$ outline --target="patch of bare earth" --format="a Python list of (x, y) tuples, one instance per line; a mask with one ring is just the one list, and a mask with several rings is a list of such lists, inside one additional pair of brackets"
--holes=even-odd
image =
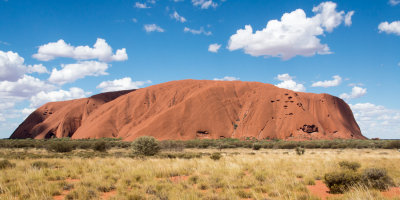
[(400, 187), (391, 187), (389, 190), (382, 192), (382, 195), (388, 198), (400, 197)]
[(106, 200), (107, 200), (112, 197), (116, 195), (117, 193), (117, 191), (116, 190), (112, 190), (108, 192), (104, 192), (101, 196), (101, 199)]
[(333, 194), (329, 193), (329, 188), (320, 180), (316, 180), (315, 183), (315, 185), (307, 185), (307, 187), (311, 194), (320, 198), (323, 200), (325, 200), (328, 198), (326, 197), (334, 196), (338, 196), (341, 194)]
[(169, 178), (169, 180), (175, 183), (179, 183), (179, 182), (188, 180), (189, 176), (181, 175), (183, 176), (173, 176)]

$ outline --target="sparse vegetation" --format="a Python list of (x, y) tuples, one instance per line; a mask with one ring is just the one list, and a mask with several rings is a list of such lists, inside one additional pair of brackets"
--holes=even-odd
[(143, 136), (138, 138), (132, 143), (132, 145), (133, 151), (135, 155), (144, 156), (153, 156), (159, 152), (160, 150), (160, 146), (158, 142), (154, 137), (148, 136)]
[(303, 155), (305, 153), (305, 149), (300, 147), (296, 147), (296, 149), (295, 150), (297, 155)]
[(216, 153), (212, 153), (210, 157), (212, 160), (218, 160), (223, 156), (218, 152), (214, 152)]
[(332, 193), (343, 193), (347, 191), (353, 187), (360, 186), (373, 189), (382, 190), (387, 190), (389, 187), (394, 185), (392, 178), (387, 175), (386, 169), (376, 168), (369, 168), (365, 169), (361, 174), (356, 170), (362, 166), (357, 162), (340, 161), (339, 164), (342, 169), (341, 171), (336, 171), (325, 174), (325, 182)]
[(103, 140), (99, 140), (93, 143), (93, 150), (101, 152), (106, 152), (107, 150), (107, 145), (105, 141)]
[(15, 167), (15, 164), (12, 163), (8, 160), (1, 160), (0, 163), (0, 170), (2, 169), (11, 168)]
[[(247, 141), (227, 139), (200, 141), (196, 140), (179, 142), (186, 148), (175, 150), (175, 140), (164, 143), (155, 141), (160, 145), (159, 153), (145, 159), (132, 155), (132, 148), (127, 148), (124, 141), (117, 139), (79, 140), (60, 139), (42, 140), (26, 140), (23, 148), (3, 148), (0, 152), (0, 160), (7, 160), (12, 166), (4, 168), (0, 174), (0, 199), (50, 199), (58, 195), (65, 199), (102, 199), (105, 194), (110, 195), (110, 199), (239, 199), (243, 198), (262, 199), (266, 198), (279, 199), (318, 199), (306, 188), (320, 185), (320, 179), (336, 182), (336, 193), (343, 191), (344, 195), (335, 199), (386, 199), (380, 191), (400, 184), (400, 170), (394, 163), (400, 162), (400, 153), (395, 149), (306, 149), (306, 154), (298, 157), (294, 150), (274, 148), (279, 147), (292, 148), (292, 144), (305, 149), (299, 143), (284, 141), (258, 141), (251, 138)], [(62, 142), (71, 144), (73, 150), (65, 153), (47, 150), (48, 144)], [(93, 151), (93, 144), (97, 141), (104, 141), (109, 149), (105, 152)], [(253, 143), (263, 145), (258, 151), (253, 150)], [(219, 149), (217, 145), (232, 145), (233, 147)], [(219, 160), (211, 160), (212, 155), (219, 155)], [(186, 147), (190, 144), (200, 148)]]
[(357, 162), (344, 161), (340, 161), (339, 164), (339, 166), (343, 169), (349, 169), (347, 170), (357, 171), (361, 166), (361, 164)]

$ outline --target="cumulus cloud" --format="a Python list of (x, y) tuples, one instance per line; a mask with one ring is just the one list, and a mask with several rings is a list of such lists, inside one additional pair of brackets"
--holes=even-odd
[(184, 32), (189, 32), (195, 35), (202, 34), (206, 35), (207, 36), (212, 35), (212, 32), (210, 31), (205, 31), (203, 27), (199, 27), (201, 28), (199, 30), (193, 29), (186, 27), (184, 27)]
[(186, 19), (182, 16), (181, 16), (176, 12), (178, 11), (174, 11), (174, 13), (170, 14), (170, 17), (176, 20), (177, 21), (182, 22), (182, 23), (186, 22)]
[(215, 44), (210, 44), (208, 48), (209, 53), (210, 52), (217, 53), (221, 46), (220, 44), (214, 43)]
[[(40, 106), (48, 102), (61, 101), (70, 100), (72, 99), (83, 98), (92, 93), (88, 92), (85, 92), (83, 89), (75, 87), (71, 87), (68, 91), (60, 89), (61, 90), (52, 91), (48, 92), (42, 91), (31, 97), (30, 102), (30, 107), (33, 108)], [(26, 112), (30, 112), (30, 108), (29, 110), (26, 110)]]
[(148, 32), (164, 32), (164, 29), (159, 26), (155, 24), (145, 24), (144, 27), (145, 31)]
[(83, 78), (87, 76), (96, 76), (105, 75), (109, 74), (105, 71), (107, 70), (109, 65), (107, 63), (95, 61), (80, 61), (80, 62), (72, 64), (63, 64), (61, 65), (62, 69), (58, 70), (54, 68), (52, 71), (48, 80), (52, 83), (55, 83), (61, 85), (67, 83), (73, 82), (76, 80)]
[(380, 33), (384, 32), (388, 34), (393, 34), (400, 35), (400, 21), (395, 21), (390, 23), (386, 22), (383, 22), (379, 24), (378, 28)]
[(141, 9), (142, 9), (151, 8), (145, 4), (147, 3), (144, 3), (136, 2), (134, 6), (135, 7)]
[(399, 4), (400, 2), (400, 0), (389, 0), (389, 4), (393, 6), (395, 6)]
[(362, 88), (357, 86), (355, 86), (352, 88), (352, 92), (350, 94), (346, 93), (341, 94), (339, 97), (343, 99), (349, 99), (347, 100), (352, 99), (359, 98), (363, 96), (367, 93), (367, 89), (366, 88)]
[(276, 86), (280, 88), (283, 88), (295, 91), (302, 92), (306, 91), (306, 89), (304, 85), (299, 83), (297, 83), (292, 79), (295, 77), (293, 77), (286, 73), (287, 74), (280, 74), (275, 78), (281, 81), (279, 84), (275, 85)]
[(122, 90), (137, 89), (145, 85), (146, 84), (150, 84), (151, 82), (150, 80), (144, 81), (131, 81), (133, 80), (129, 77), (124, 77), (126, 78), (111, 80), (113, 81), (105, 81), (100, 83), (96, 88), (100, 88), (102, 92), (117, 91)]
[(33, 65), (25, 65), (24, 62), (24, 58), (20, 56), (18, 55), (20, 54), (10, 51), (6, 52), (0, 51), (0, 81), (5, 81), (3, 80), (11, 81), (15, 81), (22, 77), (25, 73), (48, 73), (46, 67), (41, 64)]
[(376, 137), (390, 139), (400, 139), (400, 110), (392, 110), (380, 105), (376, 105), (371, 103), (359, 103), (354, 105), (350, 104), (350, 106), (353, 112), (357, 122), (359, 125), (363, 134), (369, 138)]
[[(345, 11), (336, 11), (337, 4), (329, 1), (330, 2), (324, 2), (313, 8), (314, 16), (312, 17), (307, 17), (303, 9), (298, 9), (290, 13), (284, 13), (280, 20), (270, 20), (264, 29), (253, 33), (253, 29), (251, 25), (246, 25), (244, 29), (239, 29), (235, 34), (230, 37), (228, 48), (231, 51), (243, 49), (245, 53), (254, 56), (280, 57), (285, 60), (289, 59), (298, 55), (305, 56), (312, 56), (316, 54), (330, 54), (331, 52), (327, 44), (321, 44), (320, 40), (318, 36), (323, 36), (325, 31), (330, 32), (344, 21), (345, 15)], [(347, 19), (349, 24), (351, 20), (351, 14), (348, 13)]]
[(219, 5), (216, 3), (212, 1), (214, 0), (192, 0), (192, 4), (195, 6), (200, 7), (202, 9), (207, 9), (211, 7), (215, 8)]
[(233, 81), (241, 79), (236, 77), (230, 76), (226, 76), (222, 78), (215, 78), (212, 80), (221, 81)]
[(342, 78), (338, 75), (336, 75), (332, 77), (333, 79), (334, 80), (319, 81), (312, 84), (312, 87), (323, 87), (325, 88), (330, 87), (334, 87), (340, 85), (341, 81), (342, 83)]
[(54, 59), (58, 57), (72, 58), (78, 60), (82, 60), (97, 59), (101, 61), (107, 62), (114, 61), (123, 61), (128, 59), (127, 53), (125, 48), (119, 49), (113, 54), (111, 46), (108, 45), (104, 39), (98, 38), (96, 42), (93, 47), (85, 46), (77, 46), (75, 47), (71, 45), (66, 43), (65, 41), (61, 39), (56, 42), (49, 43), (44, 45), (40, 46), (37, 53), (32, 56), (38, 60), (45, 61), (49, 61)]
[(47, 83), (39, 79), (25, 74), (21, 78), (14, 82), (10, 81), (1, 81), (0, 84), (0, 93), (1, 99), (4, 99), (9, 98), (13, 100), (19, 100), (30, 97), (41, 91), (47, 91), (51, 90), (55, 88), (55, 86)]

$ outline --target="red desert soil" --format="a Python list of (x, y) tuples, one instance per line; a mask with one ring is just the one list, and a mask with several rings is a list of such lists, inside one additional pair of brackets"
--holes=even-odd
[(91, 97), (67, 101), (47, 103), (36, 110), (14, 131), (10, 138), (31, 138), (70, 137), (74, 139), (110, 137), (121, 137), (130, 142), (139, 136), (150, 135), (162, 140), (170, 139), (181, 140), (200, 138), (237, 138), (254, 137), (258, 139), (273, 138), (292, 140), (350, 138), (364, 139), (349, 106), (342, 99), (326, 94), (318, 94), (298, 92), (279, 88), (273, 85), (257, 82), (228, 81), (190, 80), (183, 80), (164, 83), (136, 90), (111, 92), (99, 94)]
[(388, 198), (400, 197), (400, 187), (392, 187), (387, 191), (382, 192), (382, 195)]
[(322, 199), (322, 200), (326, 200), (328, 196), (336, 196), (339, 194), (333, 194), (329, 193), (329, 188), (320, 180), (316, 180), (315, 183), (315, 185), (307, 185), (307, 187), (311, 194)]

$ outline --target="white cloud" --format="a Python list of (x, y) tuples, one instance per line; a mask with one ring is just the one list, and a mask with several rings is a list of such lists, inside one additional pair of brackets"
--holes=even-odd
[(202, 34), (206, 35), (207, 36), (212, 35), (212, 32), (210, 31), (205, 31), (203, 27), (199, 27), (201, 28), (199, 30), (193, 29), (186, 27), (184, 27), (184, 32), (189, 32), (195, 35)]
[(393, 34), (400, 35), (400, 21), (395, 21), (391, 23), (385, 22), (380, 23), (378, 27), (380, 33), (384, 32), (388, 34)]
[(174, 13), (169, 15), (171, 16), (170, 17), (176, 20), (177, 21), (182, 22), (182, 23), (186, 22), (186, 19), (182, 16), (181, 16), (176, 12), (178, 11), (174, 11)]
[(280, 74), (275, 78), (281, 81), (279, 84), (275, 85), (276, 86), (280, 88), (283, 88), (295, 91), (302, 92), (306, 91), (306, 89), (303, 84), (297, 83), (294, 81), (293, 80), (294, 77), (292, 77), (288, 74)]
[(157, 25), (155, 24), (147, 24), (143, 26), (145, 27), (144, 28), (146, 32), (164, 32), (164, 29), (163, 29)]
[(100, 83), (96, 88), (101, 88), (102, 90), (101, 89), (102, 92), (117, 91), (122, 90), (137, 89), (141, 87), (146, 84), (150, 84), (151, 82), (150, 80), (144, 81), (132, 81), (130, 77), (124, 77), (126, 78), (111, 80), (113, 81), (105, 81)]
[(212, 80), (221, 81), (233, 81), (241, 79), (239, 78), (230, 76), (226, 76), (222, 78), (215, 78)]
[(41, 64), (37, 64), (33, 65), (28, 65), (27, 68), (27, 72), (30, 73), (40, 73), (38, 74), (45, 73), (49, 73), (49, 72), (46, 67)]
[(209, 53), (210, 52), (217, 53), (221, 46), (220, 44), (214, 43), (215, 44), (210, 44), (208, 48)]
[(21, 112), (22, 114), (27, 116), (28, 115), (35, 111), (37, 109), (33, 108), (25, 108), (21, 110)]
[(243, 49), (245, 53), (254, 56), (266, 56), (279, 57), (285, 60), (289, 59), (298, 55), (305, 56), (312, 56), (316, 54), (331, 54), (330, 50), (327, 44), (321, 44), (320, 40), (317, 36), (323, 36), (325, 31), (330, 32), (344, 21), (345, 11), (336, 12), (336, 3), (330, 2), (324, 2), (313, 8), (315, 16), (308, 18), (303, 9), (298, 9), (290, 13), (284, 13), (280, 20), (269, 20), (265, 28), (259, 31), (253, 32), (251, 25), (246, 25), (244, 29), (237, 30), (236, 34), (232, 35), (229, 40), (228, 49), (232, 51), (234, 50)]
[(108, 64), (106, 63), (94, 61), (80, 61), (80, 62), (73, 64), (63, 64), (61, 65), (62, 69), (58, 70), (54, 68), (51, 73), (49, 80), (50, 82), (59, 84), (61, 85), (67, 83), (73, 82), (78, 79), (84, 78), (86, 76), (96, 76), (105, 75), (109, 74), (105, 71), (108, 69)]
[(132, 18), (132, 22), (137, 23), (139, 21), (135, 18)]
[(15, 81), (22, 77), (24, 73), (48, 73), (47, 69), (42, 64), (34, 65), (28, 65), (28, 66), (24, 64), (24, 58), (13, 52), (12, 51), (4, 52), (0, 50), (0, 81), (5, 81), (3, 80), (11, 81)]
[(375, 137), (390, 139), (400, 139), (400, 110), (394, 110), (388, 109), (383, 106), (379, 105), (375, 105), (371, 103), (359, 103), (354, 105), (350, 104), (350, 106), (359, 125), (364, 135), (370, 138)]
[(352, 99), (359, 98), (363, 96), (367, 93), (367, 89), (366, 88), (362, 88), (357, 86), (354, 86), (352, 89), (352, 90), (351, 94), (344, 93), (339, 96), (340, 98), (345, 99)]
[(134, 6), (135, 7), (141, 9), (142, 9), (151, 8), (145, 4), (147, 3), (144, 3), (136, 2)]
[(352, 16), (354, 15), (354, 11), (352, 11), (348, 12), (345, 16), (345, 20), (344, 21), (346, 26), (351, 26), (352, 24)]
[(334, 77), (333, 75), (333, 80), (319, 81), (312, 84), (312, 87), (323, 87), (325, 88), (330, 87), (334, 87), (340, 85), (341, 81), (342, 83), (342, 79), (339, 75), (335, 75)]
[(65, 41), (61, 39), (56, 42), (50, 43), (40, 46), (37, 53), (32, 56), (39, 60), (43, 61), (47, 61), (52, 60), (58, 57), (62, 57), (71, 58), (78, 60), (98, 59), (98, 60), (106, 62), (115, 61), (123, 61), (128, 59), (125, 48), (119, 49), (113, 54), (111, 46), (108, 45), (104, 39), (98, 38), (92, 49), (90, 46), (79, 46), (75, 47), (68, 44)]
[[(79, 98), (83, 98), (92, 93), (88, 92), (85, 92), (82, 88), (73, 87), (68, 90), (70, 91), (62, 90), (46, 92), (42, 91), (31, 97), (30, 101), (31, 101), (30, 107), (33, 108), (40, 106), (48, 102), (61, 101), (75, 99)], [(25, 111), (28, 112), (30, 111)]]
[(56, 87), (52, 85), (40, 80), (40, 79), (24, 74), (21, 78), (14, 82), (8, 81), (1, 81), (0, 84), (0, 93), (1, 99), (5, 99), (10, 98), (10, 100), (15, 101), (30, 97), (41, 91), (47, 91), (51, 90), (55, 88)]
[(400, 0), (389, 0), (389, 4), (393, 6), (395, 6), (399, 4), (400, 2)]
[(192, 0), (193, 5), (196, 6), (200, 7), (202, 9), (207, 9), (211, 7), (215, 8), (219, 5), (216, 3), (212, 1), (214, 0)]

